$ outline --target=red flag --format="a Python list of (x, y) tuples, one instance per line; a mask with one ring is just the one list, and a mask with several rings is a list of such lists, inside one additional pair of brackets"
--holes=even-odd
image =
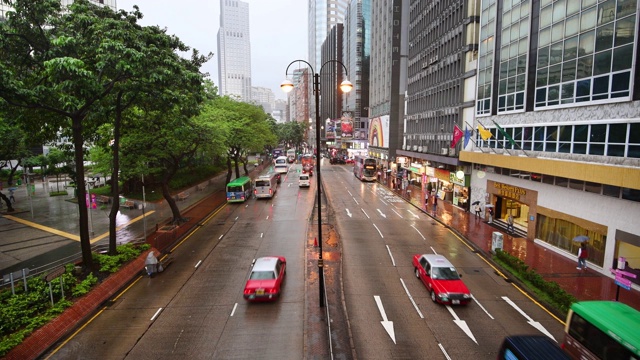
[(457, 126), (459, 125), (455, 125), (454, 128), (453, 135), (453, 139), (451, 143), (451, 148), (454, 148), (459, 141), (464, 135), (463, 131)]

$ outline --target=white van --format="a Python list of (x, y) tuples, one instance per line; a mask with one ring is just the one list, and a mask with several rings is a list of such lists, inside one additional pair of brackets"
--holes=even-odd
[(256, 198), (273, 198), (277, 190), (277, 185), (279, 174), (274, 172), (264, 175), (259, 176), (255, 181), (255, 185), (254, 192)]
[(310, 181), (309, 174), (304, 173), (299, 175), (299, 187), (310, 187)]
[(289, 170), (289, 166), (287, 162), (287, 157), (285, 156), (279, 156), (279, 157), (275, 159), (274, 164), (275, 172), (280, 173), (286, 174)]

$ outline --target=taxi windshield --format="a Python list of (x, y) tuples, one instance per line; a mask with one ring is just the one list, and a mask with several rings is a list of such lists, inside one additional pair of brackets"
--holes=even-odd
[(455, 268), (449, 267), (434, 267), (432, 270), (432, 278), (434, 279), (447, 280), (456, 280), (460, 279), (459, 275), (456, 270)]

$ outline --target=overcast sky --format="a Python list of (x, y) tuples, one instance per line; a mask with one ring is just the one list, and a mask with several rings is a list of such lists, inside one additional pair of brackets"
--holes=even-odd
[[(285, 95), (280, 89), (279, 85), (285, 78), (285, 71), (289, 63), (298, 59), (307, 60), (307, 0), (244, 0), (249, 3), (252, 68), (252, 85), (271, 88), (276, 98), (285, 99)], [(137, 4), (144, 16), (141, 25), (157, 25), (167, 29), (168, 34), (177, 35), (187, 46), (197, 49), (201, 54), (214, 53), (213, 58), (203, 66), (202, 71), (208, 73), (215, 84), (219, 85), (217, 67), (217, 35), (220, 25), (220, 0), (117, 0), (118, 9), (129, 11)], [(298, 68), (297, 64), (291, 68)]]

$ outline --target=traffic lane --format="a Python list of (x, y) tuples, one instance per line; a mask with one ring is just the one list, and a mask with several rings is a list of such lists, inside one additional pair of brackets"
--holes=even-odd
[[(180, 244), (177, 249), (171, 256), (173, 260), (164, 272), (155, 275), (151, 278), (142, 275), (130, 286), (104, 307), (103, 311), (72, 337), (62, 340), (67, 341), (50, 359), (125, 358), (138, 341), (155, 323), (151, 320), (158, 310), (167, 306), (196, 270), (195, 266), (200, 260), (205, 258), (219, 242), (219, 237), (230, 230), (235, 223), (213, 222), (206, 231), (195, 231), (194, 236), (194, 241), (186, 241)], [(225, 210), (218, 213), (226, 214)], [(58, 345), (53, 347), (54, 351)]]
[[(341, 207), (355, 202), (337, 178), (332, 177), (327, 181), (334, 185), (329, 188), (325, 187), (325, 192), (335, 213), (336, 227), (340, 234), (343, 253), (343, 285), (345, 302), (356, 353), (359, 358), (375, 359), (398, 358), (422, 358), (428, 353), (431, 359), (445, 358), (420, 316), (413, 307), (394, 266), (387, 247), (378, 229), (374, 227), (370, 219), (359, 210), (350, 217)], [(387, 330), (380, 321), (388, 320)]]
[[(453, 234), (448, 232), (444, 234), (427, 234), (426, 245), (435, 253), (443, 255), (449, 259), (459, 272), (475, 300), (467, 306), (459, 306), (447, 308), (432, 302), (428, 290), (417, 277), (409, 286), (410, 291), (415, 294), (416, 302), (425, 313), (431, 313), (437, 324), (454, 324), (457, 326), (440, 326), (434, 331), (447, 349), (462, 354), (473, 354), (478, 357), (484, 354), (495, 354), (505, 336), (516, 334), (544, 334), (547, 329), (557, 340), (562, 334), (562, 325), (510, 285), (505, 286), (506, 282), (476, 253), (472, 251)], [(521, 308), (534, 319), (542, 324), (541, 332), (529, 324), (529, 320), (521, 315), (502, 298), (505, 297), (515, 299), (523, 304)], [(410, 256), (416, 249), (411, 245), (397, 245), (390, 246), (397, 252), (404, 252), (403, 258)], [(413, 265), (405, 269), (399, 265), (399, 271), (403, 277), (414, 271)], [(418, 229), (426, 233), (433, 228), (427, 225)], [(469, 340), (477, 342), (477, 346), (471, 346)], [(406, 260), (402, 265), (407, 264)]]
[[(131, 352), (131, 358), (166, 353), (182, 357), (201, 357), (205, 354), (218, 354), (220, 358), (235, 357), (249, 357), (259, 354), (269, 357), (280, 356), (282, 351), (302, 355), (302, 317), (301, 304), (303, 298), (295, 288), (302, 289), (304, 262), (301, 258), (301, 246), (296, 248), (294, 240), (297, 236), (291, 221), (281, 225), (290, 231), (277, 239), (268, 235), (270, 231), (278, 231), (273, 220), (243, 221), (242, 216), (235, 227), (222, 239), (220, 244), (202, 264), (199, 270), (175, 297), (170, 306), (166, 308), (156, 322)], [(275, 254), (287, 257), (287, 273), (284, 281), (282, 298), (272, 304), (247, 304), (242, 295), (252, 259), (262, 256)], [(278, 343), (279, 335), (292, 340), (287, 346), (269, 347), (270, 343)], [(267, 326), (255, 318), (269, 321)], [(158, 349), (157, 340), (164, 344)], [(274, 245), (279, 240), (283, 245)], [(148, 336), (153, 341), (145, 341)]]
[[(222, 212), (224, 221), (211, 220), (210, 228), (204, 227), (192, 236), (192, 241), (186, 241), (178, 247), (184, 251), (176, 251), (173, 255), (174, 261), (167, 270), (151, 279), (146, 278), (139, 286), (134, 286), (111, 309), (119, 314), (110, 317), (106, 316), (97, 317), (94, 322), (97, 328), (106, 330), (106, 333), (98, 331), (92, 340), (84, 340), (79, 336), (71, 341), (82, 344), (93, 344), (97, 342), (105, 345), (103, 351), (96, 351), (94, 346), (77, 352), (80, 358), (85, 357), (88, 351), (100, 358), (102, 354), (123, 359), (127, 353), (146, 356), (150, 353), (160, 356), (178, 349), (165, 349), (157, 344), (169, 344), (162, 338), (167, 336), (175, 341), (179, 337), (172, 329), (181, 328), (174, 326), (182, 321), (189, 323), (193, 318), (206, 319), (210, 318), (199, 312), (204, 305), (199, 303), (182, 308), (190, 308), (195, 310), (182, 314), (179, 305), (165, 306), (176, 293), (182, 293), (187, 298), (203, 298), (203, 294), (211, 293), (204, 290), (190, 291), (189, 287), (181, 288), (180, 286), (194, 271), (196, 260), (205, 258), (210, 249), (200, 256), (197, 250), (199, 246), (215, 243), (226, 230), (217, 233), (211, 229), (220, 228), (222, 224), (230, 224), (226, 227), (227, 231), (237, 222), (228, 220), (242, 217), (238, 211), (250, 213), (245, 206), (235, 206), (233, 211)], [(229, 264), (220, 264), (224, 269), (241, 262), (243, 267), (236, 279), (231, 279), (222, 271), (218, 271), (214, 277), (215, 281), (204, 281), (215, 290), (223, 289), (215, 294), (219, 300), (226, 294), (236, 293), (241, 299), (242, 291), (248, 271), (248, 266), (254, 254), (250, 252), (250, 256), (242, 256), (246, 261), (233, 261)], [(192, 342), (191, 332), (181, 330), (180, 339)], [(161, 307), (165, 308), (152, 323), (150, 320)], [(164, 323), (164, 319), (170, 319), (171, 326), (155, 325)], [(212, 313), (225, 315), (230, 312), (225, 310)], [(215, 320), (204, 323), (220, 324), (225, 322)], [(140, 339), (132, 351), (132, 340)], [(204, 333), (215, 334), (214, 329), (207, 329)], [(171, 279), (170, 276), (179, 276), (185, 274), (181, 279)], [(83, 331), (81, 335), (89, 337), (90, 331)], [(219, 284), (227, 278), (229, 285)], [(210, 338), (202, 339), (205, 343), (211, 343)], [(243, 248), (251, 248), (245, 240)], [(113, 341), (99, 341), (113, 337)], [(180, 271), (181, 266), (187, 267), (186, 271)], [(247, 225), (243, 224), (240, 228), (247, 230)], [(112, 320), (112, 326), (103, 323)], [(136, 326), (136, 320), (141, 322), (142, 326)], [(199, 265), (207, 268), (206, 263)], [(180, 257), (184, 253), (189, 256)], [(233, 255), (228, 258), (237, 259)], [(60, 358), (68, 358), (68, 354)], [(224, 290), (231, 287), (230, 291)]]
[[(441, 339), (457, 339), (451, 343), (454, 349), (460, 350), (460, 344), (468, 344), (461, 354), (470, 352), (478, 356), (497, 351), (503, 336), (494, 334), (506, 334), (500, 323), (483, 321), (476, 321), (473, 315), (470, 322), (475, 325), (470, 327), (465, 321), (459, 318), (452, 308), (445, 312), (446, 317), (439, 319), (438, 323), (443, 324), (454, 322), (457, 326), (452, 328), (446, 326), (441, 329), (434, 329), (435, 334), (442, 333)], [(457, 239), (453, 239), (453, 235), (440, 224), (420, 213), (425, 220), (405, 220), (428, 245), (431, 251), (416, 251), (415, 246), (411, 243), (412, 249), (403, 256), (410, 260), (414, 253), (434, 252), (444, 254), (451, 260), (461, 258), (460, 263), (467, 264), (469, 262), (461, 259), (465, 257), (478, 256)], [(402, 240), (412, 238), (413, 236), (402, 237), (402, 230), (394, 232), (393, 227), (384, 225), (384, 220), (378, 218), (377, 222), (386, 239)], [(522, 333), (522, 324), (529, 323), (511, 320), (515, 333)], [(390, 205), (400, 213), (404, 212), (404, 205), (399, 204), (396, 206)], [(489, 338), (476, 337), (472, 328), (479, 328), (475, 332), (483, 335), (489, 333)], [(475, 275), (480, 274), (477, 268), (471, 267), (468, 273)], [(472, 346), (470, 341), (480, 341), (481, 345), (477, 346)], [(389, 243), (389, 247), (393, 248), (397, 246), (401, 248), (401, 245)], [(418, 281), (424, 292), (424, 285)], [(428, 303), (432, 303), (430, 297), (427, 298)], [(379, 206), (372, 200), (373, 206)], [(554, 327), (561, 332), (561, 327)], [(464, 312), (466, 307), (459, 308)], [(459, 269), (462, 273), (465, 269)], [(434, 228), (438, 231), (433, 232)], [(412, 219), (417, 217), (408, 217)], [(428, 292), (424, 293), (428, 296)], [(487, 315), (486, 319), (490, 319)]]
[[(421, 318), (413, 308), (395, 268), (391, 263), (387, 250), (383, 243), (374, 237), (370, 231), (348, 232), (341, 230), (343, 253), (343, 278), (345, 302), (357, 357), (367, 359), (410, 358), (423, 358), (425, 354), (430, 354), (430, 358), (443, 358), (436, 342)], [(393, 322), (392, 334), (388, 333), (381, 322), (385, 320)], [(364, 229), (354, 222), (354, 228)], [(380, 305), (376, 300), (375, 296), (379, 297)]]

